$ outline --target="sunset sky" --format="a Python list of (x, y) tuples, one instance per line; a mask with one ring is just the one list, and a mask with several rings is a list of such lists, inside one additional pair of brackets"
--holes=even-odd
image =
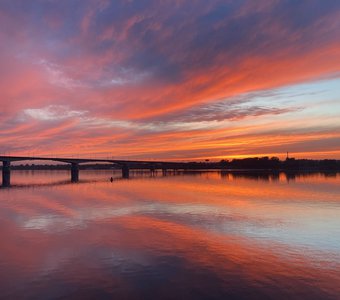
[(120, 158), (129, 159), (199, 160), (204, 159), (216, 160), (250, 156), (278, 156), (283, 159), (287, 150), (296, 158), (340, 158), (340, 0), (162, 0), (33, 0), (0, 0), (0, 155), (40, 155)]

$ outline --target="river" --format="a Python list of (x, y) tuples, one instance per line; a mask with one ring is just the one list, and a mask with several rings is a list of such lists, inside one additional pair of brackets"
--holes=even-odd
[(0, 189), (0, 299), (289, 299), (340, 299), (340, 174), (268, 174), (260, 173), (199, 172), (169, 173), (165, 176), (160, 172), (152, 175), (148, 172), (132, 172), (130, 179), (120, 179), (119, 171), (80, 171), (80, 182), (69, 183), (69, 171), (12, 171), (12, 187)]

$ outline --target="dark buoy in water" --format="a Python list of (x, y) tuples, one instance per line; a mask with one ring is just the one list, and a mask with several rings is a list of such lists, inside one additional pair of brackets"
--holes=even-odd
[(113, 182), (113, 177), (111, 177), (110, 180), (110, 182)]

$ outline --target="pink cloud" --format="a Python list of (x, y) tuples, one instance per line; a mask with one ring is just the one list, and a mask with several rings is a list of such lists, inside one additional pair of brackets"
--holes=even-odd
[[(255, 91), (265, 92), (277, 88), (338, 75), (340, 67), (339, 21), (338, 4), (318, 1), (294, 3), (260, 1), (256, 5), (252, 2), (199, 1), (195, 4), (184, 1), (151, 1), (147, 4), (141, 5), (127, 1), (84, 1), (70, 4), (53, 1), (47, 3), (38, 1), (30, 6), (19, 0), (11, 2), (6, 1), (0, 5), (0, 26), (5, 29), (0, 33), (0, 141), (6, 144), (6, 149), (20, 153), (31, 148), (37, 148), (44, 152), (53, 147), (61, 152), (65, 152), (61, 143), (69, 145), (78, 137), (80, 145), (94, 145), (87, 152), (104, 152), (117, 147), (117, 141), (134, 149), (131, 155), (143, 156), (153, 151), (165, 158), (171, 153), (171, 146), (177, 149), (184, 149), (183, 156), (189, 157), (190, 146), (186, 146), (186, 137), (175, 142), (168, 134), (181, 137), (183, 130), (191, 134), (214, 136), (221, 130), (228, 132), (228, 125), (205, 124), (207, 117), (195, 118), (195, 124), (188, 113), (195, 111), (197, 106), (208, 107), (220, 101), (233, 101), (236, 96)], [(67, 107), (69, 111), (57, 111), (61, 116), (60, 120), (21, 118), (25, 112), (43, 112), (50, 107)], [(269, 118), (265, 108), (255, 113), (252, 108), (238, 119), (240, 129), (247, 137), (246, 120), (255, 116), (254, 126)], [(284, 124), (283, 114), (296, 111), (299, 103), (290, 106), (273, 108), (277, 113), (277, 123)], [(218, 153), (219, 146), (214, 147), (208, 140), (197, 145), (200, 155)], [(245, 145), (232, 151), (251, 153), (262, 150), (253, 146)], [(312, 152), (328, 150), (306, 141)], [(175, 123), (170, 119), (177, 114), (182, 117)], [(24, 136), (34, 135), (30, 144)], [(84, 116), (69, 112), (87, 112)], [(276, 107), (268, 101), (266, 107)], [(153, 150), (159, 144), (160, 152)], [(330, 133), (335, 129), (330, 127)]]

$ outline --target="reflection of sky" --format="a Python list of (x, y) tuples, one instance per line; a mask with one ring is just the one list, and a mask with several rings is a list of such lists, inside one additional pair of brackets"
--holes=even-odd
[[(246, 289), (253, 292), (254, 281), (262, 287), (255, 293), (268, 292), (266, 288), (294, 293), (298, 291), (306, 296), (311, 292), (310, 280), (315, 280), (314, 274), (319, 274), (313, 288), (318, 295), (336, 294), (340, 280), (339, 265), (340, 252), (339, 235), (340, 221), (339, 176), (331, 177), (316, 176), (296, 177), (294, 181), (279, 180), (271, 181), (248, 179), (241, 176), (222, 177), (217, 173), (212, 172), (196, 176), (175, 176), (135, 179), (110, 182), (94, 182), (0, 189), (0, 234), (6, 242), (0, 245), (1, 256), (0, 261), (1, 270), (6, 270), (6, 275), (0, 271), (0, 291), (12, 291), (10, 295), (20, 295), (21, 291), (30, 291), (32, 295), (50, 293), (52, 289), (58, 297), (69, 295), (70, 291), (67, 287), (85, 291), (89, 288), (104, 290), (109, 288), (111, 294), (124, 296), (129, 291), (141, 292), (146, 288), (157, 288), (162, 284), (167, 291), (169, 282), (187, 288), (197, 285), (204, 291), (224, 292), (232, 288), (237, 290), (237, 296)], [(33, 176), (50, 178), (47, 172), (26, 173), (27, 182), (34, 182)], [(55, 172), (57, 182), (68, 174)], [(107, 171), (97, 171), (99, 175), (107, 177)], [(183, 295), (186, 291), (177, 288), (175, 292)], [(16, 283), (21, 285), (21, 290), (15, 287)], [(267, 278), (272, 278), (273, 282), (269, 283)]]
[[(242, 210), (227, 209), (212, 205), (176, 204), (161, 204), (145, 203), (116, 208), (108, 206), (102, 207), (76, 209), (76, 215), (71, 218), (54, 214), (44, 214), (21, 220), (20, 226), (26, 229), (36, 229), (46, 231), (50, 233), (85, 228), (92, 222), (105, 221), (115, 218), (132, 215), (144, 215), (183, 224), (222, 234), (233, 235), (238, 235), (249, 238), (255, 238), (269, 242), (272, 241), (284, 243), (292, 247), (306, 246), (316, 250), (333, 251), (340, 252), (340, 218), (340, 204), (336, 207), (309, 207), (305, 205), (289, 205), (289, 209), (294, 211), (298, 214), (299, 218), (283, 213), (266, 217), (250, 214), (244, 215)], [(263, 213), (268, 213), (264, 206)]]
[[(228, 187), (225, 193), (220, 181), (212, 180), (205, 186), (193, 185), (190, 180), (179, 183), (178, 191), (158, 179), (161, 189), (153, 193), (146, 189), (152, 184), (147, 181), (127, 182), (134, 189), (124, 190), (125, 183), (115, 182), (118, 188), (112, 191), (107, 183), (97, 183), (89, 184), (88, 193), (82, 193), (83, 201), (73, 204), (73, 200), (69, 204), (66, 199), (72, 199), (75, 191), (71, 189), (48, 189), (35, 192), (29, 192), (33, 206), (26, 208), (35, 213), (31, 215), (14, 213), (9, 206), (13, 220), (19, 221), (19, 225), (26, 229), (43, 230), (50, 233), (85, 228), (95, 222), (108, 222), (112, 219), (126, 216), (143, 215), (221, 234), (238, 235), (248, 238), (256, 238), (262, 240), (280, 242), (294, 247), (299, 245), (327, 251), (340, 251), (340, 231), (340, 206), (338, 195), (338, 187), (334, 184), (339, 180), (337, 176), (329, 182), (327, 180), (315, 182), (313, 187), (310, 182), (301, 181), (296, 183), (284, 184), (280, 181), (270, 184), (266, 184), (264, 192), (256, 182), (248, 181), (232, 181), (236, 186), (232, 188)], [(102, 188), (100, 194), (96, 195), (97, 184)], [(141, 182), (146, 183), (146, 188), (141, 186)], [(173, 184), (177, 183), (175, 179), (170, 179)]]

